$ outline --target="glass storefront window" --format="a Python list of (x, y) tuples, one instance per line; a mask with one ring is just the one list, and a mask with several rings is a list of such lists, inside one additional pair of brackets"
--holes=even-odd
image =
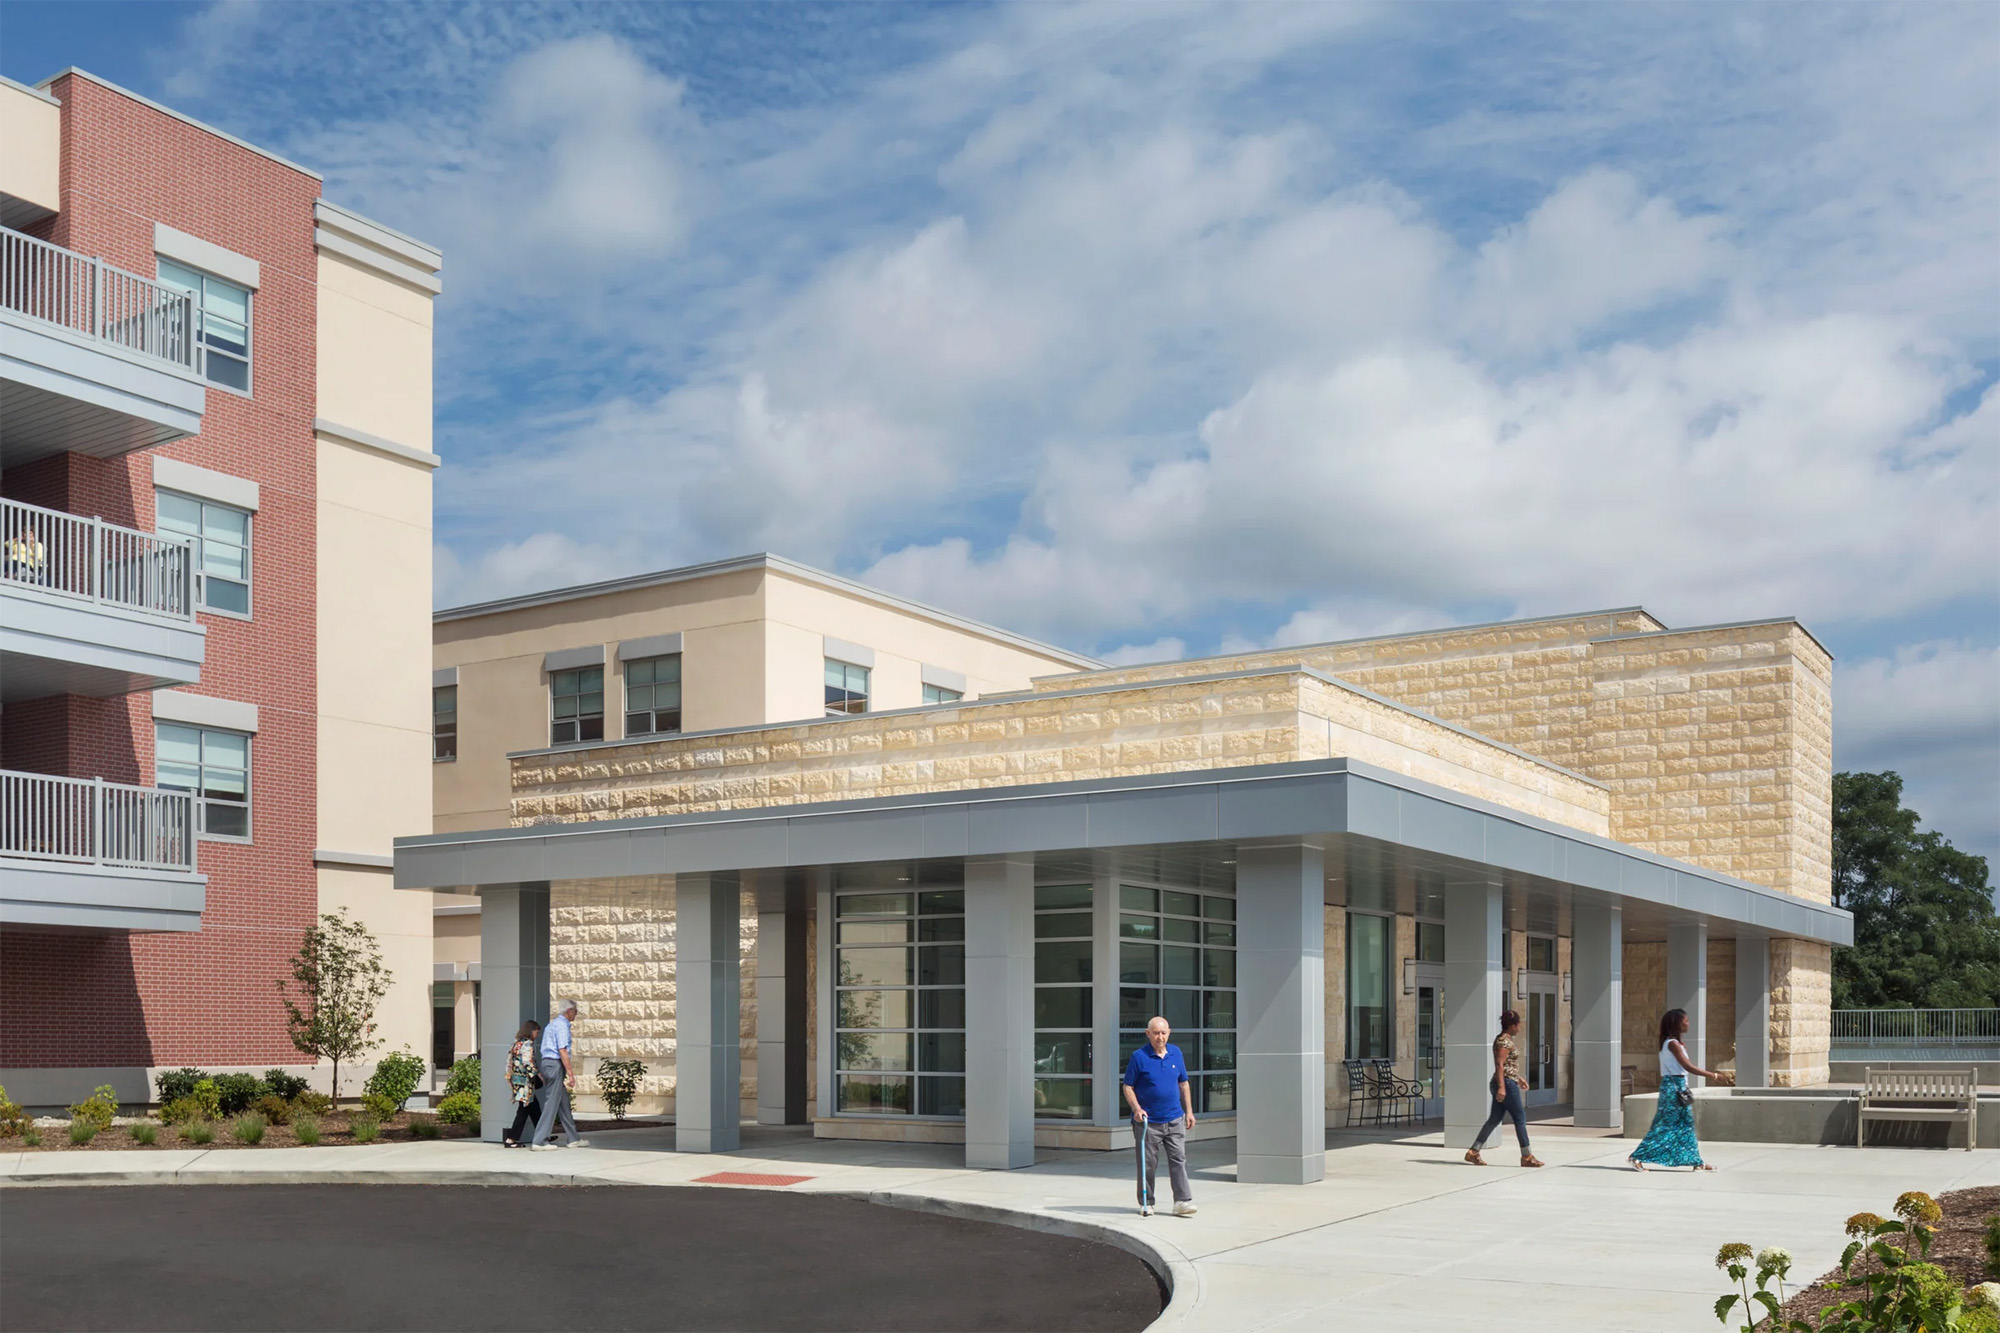
[(1232, 899), (1186, 891), (1121, 884), (1119, 892), (1119, 1071), (1144, 1041), (1144, 1025), (1155, 1015), (1165, 1016), (1188, 1063), (1192, 1098), (1197, 1113), (1235, 1111), (1235, 905)]
[(1052, 1119), (1087, 1119), (1091, 1116), (1093, 1059), (1092, 1003), (1093, 943), (1092, 886), (1088, 884), (1038, 885), (1035, 891), (1035, 974), (1034, 1097), (1036, 1117)]
[(842, 1114), (963, 1116), (965, 1055), (964, 950), (963, 891), (953, 889), (911, 892), (844, 892), (836, 895), (836, 1104)]
[(1348, 970), (1347, 1059), (1387, 1059), (1393, 1057), (1393, 1000), (1390, 988), (1393, 966), (1394, 918), (1348, 913)]

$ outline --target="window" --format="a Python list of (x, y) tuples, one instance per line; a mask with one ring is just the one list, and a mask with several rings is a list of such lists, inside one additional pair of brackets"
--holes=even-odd
[(201, 836), (248, 841), (250, 833), (249, 778), (249, 736), (241, 733), (156, 722), (156, 784), (161, 788), (195, 793), (196, 829)]
[(964, 895), (962, 888), (906, 891), (841, 893), (836, 896), (836, 1102), (839, 1113), (963, 1117), (965, 1080)]
[(163, 533), (193, 539), (197, 580), (197, 602), (208, 610), (246, 617), (250, 614), (250, 514), (246, 511), (169, 492), (157, 492), (157, 528)]
[(861, 714), (867, 712), (870, 672), (868, 668), (840, 662), (830, 658), (825, 660), (825, 707), (828, 715)]
[(1430, 963), (1442, 963), (1445, 959), (1444, 925), (1440, 923), (1417, 921), (1415, 927), (1418, 961)]
[(1390, 985), (1393, 968), (1394, 918), (1348, 913), (1348, 970), (1347, 1059), (1392, 1059), (1394, 1015)]
[(922, 701), (925, 705), (940, 704), (960, 701), (963, 697), (963, 692), (938, 685), (924, 684), (922, 688)]
[(159, 281), (193, 294), (200, 342), (205, 350), (206, 377), (213, 382), (246, 394), (250, 393), (250, 294), (246, 289), (165, 259), (158, 260)]
[(433, 761), (454, 761), (457, 756), (457, 713), (456, 700), (457, 686), (433, 687)]
[(1531, 972), (1552, 973), (1556, 971), (1556, 942), (1552, 937), (1538, 936), (1529, 936), (1527, 940), (1527, 951), (1526, 970)]
[(603, 739), (603, 667), (595, 667), (558, 671), (551, 675), (551, 700), (552, 706), (551, 745)]
[(1088, 1120), (1092, 1115), (1093, 1032), (1092, 952), (1093, 948), (1092, 886), (1088, 884), (1040, 885), (1035, 887), (1034, 1092), (1035, 1115), (1039, 1118)]
[(627, 737), (681, 731), (681, 656), (675, 654), (626, 662), (624, 666), (625, 684), (625, 733)]
[(1231, 898), (1126, 884), (1119, 887), (1119, 984), (1120, 1072), (1145, 1039), (1144, 1028), (1153, 1015), (1165, 1016), (1186, 1059), (1194, 1108), (1198, 1112), (1234, 1112), (1236, 1080), (1236, 904)]

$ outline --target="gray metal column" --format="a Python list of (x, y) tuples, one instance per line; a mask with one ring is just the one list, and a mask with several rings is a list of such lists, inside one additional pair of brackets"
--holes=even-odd
[(1736, 1086), (1767, 1088), (1770, 1083), (1770, 946), (1767, 937), (1739, 933), (1736, 940), (1735, 1029)]
[(965, 862), (966, 951), (966, 1165), (975, 1168), (1012, 1169), (1034, 1165), (1033, 1067), (1033, 860), (1023, 857), (970, 858)]
[(1444, 1073), (1445, 1145), (1452, 1148), (1470, 1147), (1494, 1102), (1489, 1084), (1493, 1068), (1492, 1044), (1497, 1033), (1503, 983), (1502, 891), (1499, 885), (1447, 885), (1445, 893), (1445, 1069)]
[[(1689, 1032), (1680, 1040), (1695, 1064), (1706, 1066), (1707, 1061), (1705, 1043), (1707, 1024), (1707, 959), (1708, 927), (1704, 921), (1690, 924), (1675, 924), (1668, 927), (1666, 1003), (1669, 1009), (1678, 1008), (1686, 1010), (1690, 1023)], [(1699, 1086), (1700, 1079), (1690, 1077), (1690, 1086)]]
[(1324, 905), (1325, 883), (1322, 848), (1314, 844), (1294, 843), (1275, 846), (1241, 846), (1237, 853), (1237, 969), (1238, 1037), (1237, 1163), (1240, 1183), (1306, 1184), (1325, 1177)]
[(678, 875), (676, 887), (676, 1008), (677, 1030), (676, 1149), (683, 1152), (729, 1152), (740, 1147), (740, 887), (735, 875)]
[(790, 915), (783, 909), (758, 913), (757, 966), (755, 995), (757, 1035), (757, 1124), (780, 1125), (788, 1123), (787, 1105), (790, 1088), (788, 1053), (788, 976), (790, 957)]
[(818, 1116), (832, 1118), (838, 1111), (836, 1080), (834, 936), (836, 932), (836, 910), (832, 874), (827, 868), (819, 867), (809, 872), (810, 892), (815, 906), (816, 1002), (814, 1082)]
[(481, 887), (481, 999), (477, 1043), (481, 1058), (481, 1138), (498, 1143), (516, 1113), (507, 1079), (508, 1056), (520, 1024), (530, 1018), (545, 1022), (550, 1001), (549, 888), (546, 882)]
[(1612, 1128), (1622, 1127), (1622, 909), (1616, 905), (1578, 905), (1574, 910), (1572, 974), (1574, 1070), (1573, 1111), (1577, 1127)]

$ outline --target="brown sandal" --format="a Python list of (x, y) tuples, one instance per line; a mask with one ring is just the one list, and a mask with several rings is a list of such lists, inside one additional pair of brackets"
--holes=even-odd
[(1543, 1167), (1545, 1164), (1531, 1153), (1522, 1155), (1520, 1165), (1525, 1168), (1536, 1168)]
[(1464, 1162), (1480, 1167), (1486, 1165), (1478, 1149), (1468, 1149), (1464, 1156)]

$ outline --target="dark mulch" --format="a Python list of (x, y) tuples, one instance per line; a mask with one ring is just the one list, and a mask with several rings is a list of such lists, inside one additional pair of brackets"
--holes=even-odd
[[(1946, 1270), (1963, 1287), (1990, 1280), (1984, 1243), (1986, 1219), (2000, 1213), (2000, 1187), (1984, 1187), (1953, 1192), (1936, 1197), (1945, 1218), (1934, 1234), (1928, 1259)], [(1836, 1268), (1802, 1290), (1782, 1307), (1784, 1320), (1801, 1319), (1817, 1326), (1822, 1310), (1866, 1293), (1839, 1287), (1840, 1274)], [(1871, 1255), (1857, 1260), (1853, 1271), (1858, 1275), (1879, 1272), (1882, 1265)], [(1886, 1219), (1892, 1217), (1893, 1197), (1874, 1210)]]
[[(209, 1149), (246, 1149), (302, 1146), (289, 1125), (268, 1124), (262, 1141), (254, 1146), (237, 1141), (231, 1133), (232, 1117), (213, 1123), (214, 1141), (201, 1146), (184, 1137), (184, 1127), (155, 1124), (158, 1139), (150, 1146), (132, 1139), (129, 1126), (120, 1125), (101, 1131), (86, 1144), (72, 1144), (65, 1125), (38, 1127), (40, 1147), (27, 1146), (20, 1138), (0, 1140), (0, 1151), (21, 1151), (33, 1153), (121, 1150), (137, 1151), (182, 1150), (198, 1147)], [(350, 1113), (344, 1110), (318, 1117), (321, 1130), (320, 1146), (355, 1146)], [(378, 1143), (410, 1141), (416, 1137), (410, 1127), (414, 1119), (430, 1120), (431, 1116), (402, 1112), (381, 1122)], [(478, 1127), (440, 1124), (440, 1138), (463, 1138), (475, 1135)]]

